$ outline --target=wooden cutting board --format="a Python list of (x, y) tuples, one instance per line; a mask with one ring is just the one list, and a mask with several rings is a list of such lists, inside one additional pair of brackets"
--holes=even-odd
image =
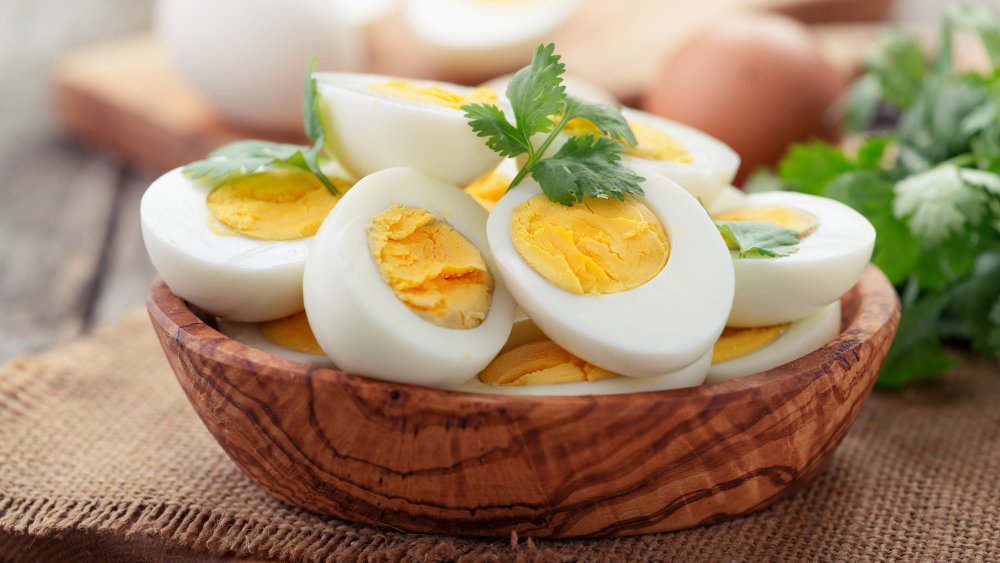
[[(129, 163), (158, 173), (200, 158), (217, 146), (244, 137), (296, 142), (302, 140), (294, 135), (249, 130), (220, 120), (180, 75), (153, 34), (127, 38), (70, 53), (57, 64), (54, 83), (58, 113), (67, 132), (80, 141), (113, 152)], [(766, 8), (786, 12), (808, 22), (884, 18), (892, 0), (724, 0), (695, 3), (655, 0), (634, 0), (615, 2), (592, 0), (554, 38), (571, 72), (607, 88), (626, 104), (637, 99), (663, 57), (692, 33), (733, 10)], [(426, 63), (427, 59), (398, 18), (391, 18), (372, 31), (371, 72), (447, 79)], [(842, 25), (817, 28), (835, 66), (845, 72), (853, 72), (860, 55), (876, 36), (876, 25)]]

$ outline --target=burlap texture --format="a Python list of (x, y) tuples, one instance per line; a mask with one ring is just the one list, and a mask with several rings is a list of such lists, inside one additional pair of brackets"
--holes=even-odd
[(938, 380), (897, 394), (875, 393), (821, 478), (796, 497), (754, 516), (695, 530), (627, 538), (565, 541), (485, 540), (408, 534), (356, 525), (304, 512), (269, 498), (239, 472), (202, 426), (173, 377), (144, 314), (134, 314), (120, 324), (70, 346), (0, 367), (0, 557), (17, 561), (58, 560), (193, 560), (197, 554), (295, 560), (557, 561), (764, 560), (841, 561), (875, 560), (1000, 561), (1000, 368), (995, 362), (976, 360)]

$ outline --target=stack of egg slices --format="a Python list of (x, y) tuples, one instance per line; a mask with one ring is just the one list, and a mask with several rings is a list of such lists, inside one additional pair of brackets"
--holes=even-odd
[[(605, 394), (680, 388), (739, 377), (783, 365), (820, 347), (840, 332), (840, 297), (854, 285), (871, 256), (876, 233), (868, 221), (845, 205), (824, 198), (781, 192), (747, 195), (729, 186), (740, 161), (726, 145), (696, 130), (637, 111), (622, 110), (639, 143), (626, 149), (623, 162), (643, 177), (644, 196), (623, 201), (590, 199), (568, 207), (551, 202), (531, 178), (506, 192), (518, 164), (494, 154), (470, 128), (460, 108), (468, 103), (497, 101), (493, 90), (372, 75), (316, 73), (328, 152), (336, 159), (323, 166), (342, 195), (333, 195), (312, 175), (295, 169), (271, 168), (213, 183), (194, 181), (179, 168), (155, 180), (141, 200), (142, 235), (154, 266), (175, 294), (218, 319), (220, 331), (249, 345), (300, 362), (329, 366), (383, 380), (467, 391), (538, 395)], [(768, 221), (799, 232), (798, 252), (780, 258), (742, 257), (728, 248), (712, 218), (721, 221)], [(592, 131), (590, 122), (579, 121), (564, 129), (564, 136)]]

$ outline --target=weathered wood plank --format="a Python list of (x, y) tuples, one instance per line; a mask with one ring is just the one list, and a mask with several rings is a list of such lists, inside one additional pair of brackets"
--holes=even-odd
[(116, 322), (126, 312), (142, 305), (150, 282), (155, 274), (155, 270), (149, 260), (141, 239), (139, 215), (139, 204), (143, 193), (154, 177), (150, 174), (129, 171), (126, 175), (119, 191), (115, 211), (115, 218), (104, 263), (99, 279), (92, 312), (86, 320), (89, 327)]

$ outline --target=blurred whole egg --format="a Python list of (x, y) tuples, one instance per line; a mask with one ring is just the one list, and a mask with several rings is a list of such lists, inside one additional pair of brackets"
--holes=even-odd
[(316, 56), (319, 70), (358, 70), (363, 62), (363, 47), (357, 31), (343, 22), (330, 0), (160, 0), (156, 6), (155, 27), (159, 37), (183, 76), (222, 117), (235, 123), (254, 128), (283, 131), (298, 131), (301, 127), (301, 107), (302, 85), (310, 58)]
[(763, 14), (743, 14), (724, 19), (689, 40), (667, 59), (643, 99), (643, 109), (703, 130), (728, 144), (741, 156), (743, 163), (736, 184), (757, 168), (776, 164), (791, 144), (816, 138), (836, 141), (840, 133), (832, 108), (841, 90), (841, 80), (825, 59), (817, 40), (809, 29), (799, 22), (783, 16)]

